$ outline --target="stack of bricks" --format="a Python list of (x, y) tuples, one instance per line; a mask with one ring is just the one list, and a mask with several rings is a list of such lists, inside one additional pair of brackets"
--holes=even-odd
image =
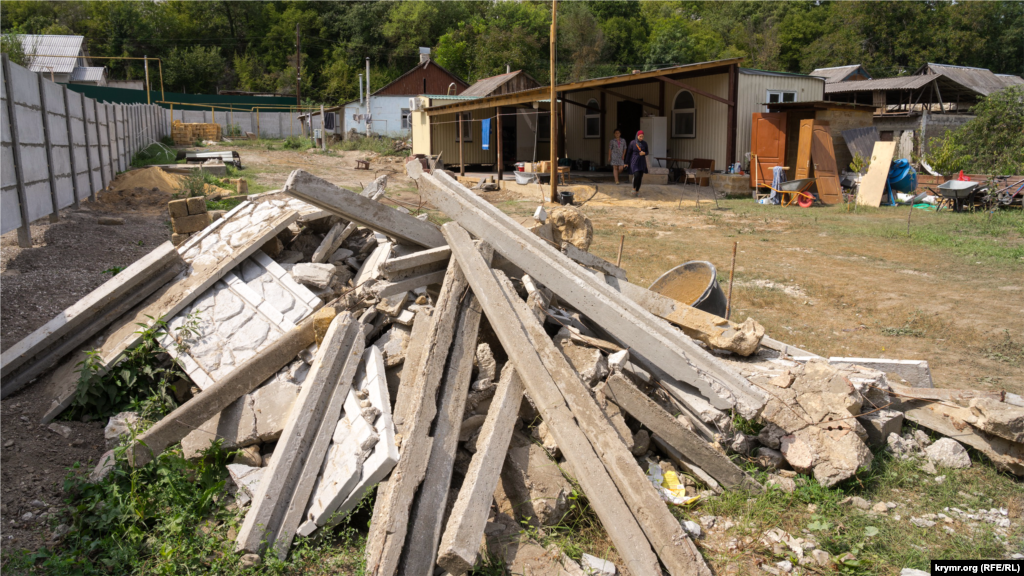
[(197, 140), (205, 140), (220, 141), (222, 138), (222, 128), (219, 124), (211, 123), (183, 123), (180, 121), (175, 121), (172, 125), (172, 139), (176, 145), (190, 146)]
[(191, 197), (191, 198), (175, 200), (168, 203), (168, 209), (171, 219), (173, 233), (171, 239), (173, 244), (177, 246), (184, 242), (193, 234), (202, 230), (211, 223), (211, 217), (207, 210), (205, 198), (201, 196)]

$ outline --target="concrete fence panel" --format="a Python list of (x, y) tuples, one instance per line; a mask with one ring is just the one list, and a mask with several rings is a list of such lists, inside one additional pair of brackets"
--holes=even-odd
[(76, 203), (71, 163), (70, 142), (67, 127), (67, 113), (64, 100), (64, 88), (51, 82), (43, 81), (41, 76), (37, 76), (41, 90), (42, 103), (45, 114), (44, 129), (47, 141), (47, 148), (49, 156), (51, 191), (53, 206), (53, 218), (57, 217), (59, 210)]

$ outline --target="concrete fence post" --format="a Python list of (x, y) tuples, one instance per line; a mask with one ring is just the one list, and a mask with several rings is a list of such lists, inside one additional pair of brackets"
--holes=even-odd
[(44, 84), (45, 81), (41, 73), (37, 73), (36, 76), (43, 122), (42, 124), (45, 155), (47, 163), (50, 194), (52, 207), (52, 211), (49, 217), (50, 223), (55, 223), (59, 221), (59, 212), (60, 208), (57, 193), (55, 173), (56, 168), (53, 161), (51, 132), (52, 128), (50, 124)]
[(111, 110), (113, 105), (109, 104), (104, 104), (104, 116), (106, 124), (106, 139), (109, 165), (110, 179), (112, 182), (118, 171), (118, 164), (114, 157), (114, 149), (116, 137), (114, 134), (114, 126), (110, 119), (112, 115)]
[(101, 184), (104, 189), (108, 185), (109, 179), (108, 175), (105, 169), (106, 164), (103, 158), (103, 139), (99, 112), (101, 107), (97, 101), (93, 99), (92, 103), (94, 110), (94, 114), (97, 138), (97, 152), (99, 160), (99, 168)]
[(89, 195), (90, 201), (96, 201), (96, 184), (94, 180), (92, 159), (91, 152), (91, 142), (88, 118), (88, 100), (83, 94), (79, 93), (81, 105), (82, 115), (83, 131), (85, 135), (86, 149), (86, 162), (87, 166), (90, 192)]
[(19, 208), (21, 219), (21, 225), (18, 229), (18, 243), (21, 248), (31, 248), (32, 242), (28, 209), (23, 176), (23, 163), (18, 132), (16, 112), (10, 80), (11, 76), (9, 60), (7, 54), (2, 54), (2, 64), (4, 80), (5, 97), (8, 108), (8, 116), (17, 185), (16, 189), (19, 202)]
[(69, 150), (69, 157), (72, 175), (72, 187), (74, 199), (73, 205), (76, 209), (80, 208), (80, 190), (78, 182), (78, 174), (77, 163), (75, 157), (75, 143), (72, 119), (69, 96), (69, 91), (65, 85), (62, 90), (65, 112), (66, 128), (68, 136)]

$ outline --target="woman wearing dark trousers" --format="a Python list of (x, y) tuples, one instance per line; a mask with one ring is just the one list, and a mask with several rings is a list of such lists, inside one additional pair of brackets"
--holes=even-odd
[(633, 180), (634, 196), (638, 196), (644, 173), (648, 173), (647, 158), (649, 151), (648, 146), (644, 139), (644, 134), (642, 130), (637, 132), (636, 137), (627, 147), (626, 156), (626, 163), (630, 168)]

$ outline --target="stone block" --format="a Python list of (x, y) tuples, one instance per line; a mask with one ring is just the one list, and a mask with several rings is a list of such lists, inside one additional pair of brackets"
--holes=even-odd
[(253, 392), (253, 411), (255, 418), (256, 434), (261, 442), (267, 442), (278, 439), (282, 433), (300, 389), (300, 386), (276, 379)]
[(868, 444), (874, 447), (886, 445), (887, 439), (891, 433), (899, 434), (903, 424), (904, 416), (901, 411), (885, 409), (872, 412), (866, 415), (858, 416), (857, 419), (864, 427), (868, 436)]
[(172, 218), (172, 228), (175, 233), (183, 234), (201, 231), (208, 226), (211, 222), (210, 218), (208, 214), (200, 214), (196, 215), (192, 215), (180, 218)]
[(291, 273), (294, 280), (299, 283), (308, 286), (321, 289), (329, 289), (336, 274), (335, 266), (328, 264), (298, 263), (292, 268)]
[(205, 197), (199, 196), (188, 198), (186, 200), (188, 214), (191, 215), (207, 214), (207, 211)]
[(188, 211), (187, 200), (185, 199), (176, 199), (178, 200), (173, 200), (168, 203), (168, 211), (171, 218), (182, 218), (189, 215)]

